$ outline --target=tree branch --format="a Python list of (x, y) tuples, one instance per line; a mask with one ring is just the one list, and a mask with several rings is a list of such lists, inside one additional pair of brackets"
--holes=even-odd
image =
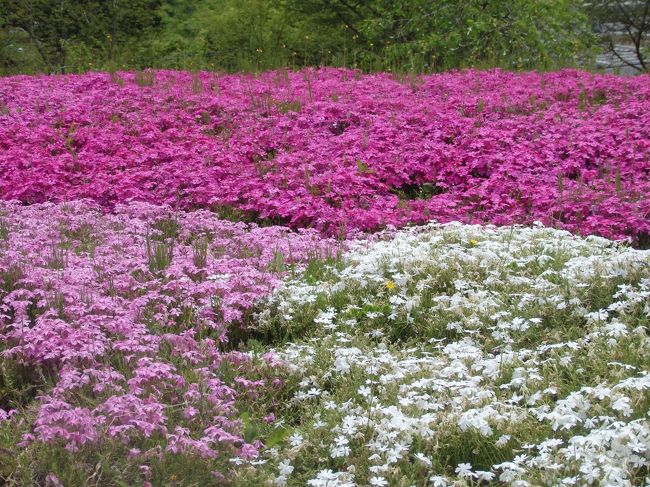
[(638, 30), (640, 30), (636, 25), (632, 18), (630, 16), (627, 10), (620, 0), (614, 0), (616, 5), (625, 18), (625, 22), (626, 21), (628, 26), (631, 26)]
[(643, 71), (643, 69), (635, 64), (631, 63), (622, 57), (617, 51), (612, 41), (610, 41), (610, 51), (621, 61), (625, 64), (639, 71)]

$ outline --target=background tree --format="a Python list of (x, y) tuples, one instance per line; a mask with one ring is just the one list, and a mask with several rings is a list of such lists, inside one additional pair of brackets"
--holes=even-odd
[(45, 0), (5, 0), (3, 8), (3, 21), (6, 32), (25, 33), (38, 53), (46, 70), (50, 72), (61, 70), (65, 70), (66, 60), (65, 42), (80, 32), (80, 21), (74, 1), (64, 0), (51, 1)]
[(161, 6), (161, 0), (86, 0), (77, 3), (82, 24), (82, 31), (75, 39), (75, 44), (83, 45), (93, 53), (100, 53), (99, 61), (109, 65), (116, 65), (125, 55), (125, 51), (136, 50), (138, 44), (148, 37), (154, 35), (155, 29), (160, 25), (160, 18), (157, 11)]
[[(80, 71), (92, 69), (161, 67), (168, 68), (249, 70), (316, 65), (356, 67), (361, 69), (423, 72), (466, 67), (502, 67), (510, 69), (551, 68), (577, 64), (590, 45), (590, 25), (581, 3), (570, 0), (5, 0), (0, 3), (0, 40), (4, 37), (14, 48), (0, 51), (3, 72), (15, 72), (21, 65), (24, 72)], [(20, 58), (15, 47), (20, 42), (26, 43), (39, 56)]]
[(11, 74), (24, 72), (29, 73), (34, 72), (36, 67), (41, 65), (41, 61), (40, 56), (31, 43), (29, 37), (25, 31), (16, 27), (3, 27), (0, 20), (0, 74), (4, 73)]
[(160, 0), (5, 0), (0, 11), (0, 27), (11, 40), (18, 41), (22, 36), (26, 36), (30, 44), (39, 54), (41, 67), (46, 72), (55, 72), (76, 71), (91, 67), (91, 60), (95, 63), (94, 67), (105, 67), (115, 63), (121, 49), (129, 46), (132, 41), (148, 33), (159, 24), (157, 10), (160, 6)]
[[(606, 48), (620, 61), (636, 70), (648, 72), (650, 68), (649, 58), (650, 54), (650, 0), (594, 0), (586, 3), (586, 7), (598, 26), (598, 30), (602, 32), (602, 40)], [(624, 44), (632, 43), (637, 62), (632, 62), (624, 53)]]
[(407, 66), (415, 70), (436, 70), (475, 65), (496, 65), (513, 68), (524, 68), (560, 65), (567, 62), (572, 63), (576, 55), (587, 48), (590, 42), (588, 19), (578, 4), (569, 0), (418, 0), (287, 0), (288, 9), (303, 14), (318, 12), (313, 18), (314, 24), (333, 18), (347, 27), (349, 42), (361, 48), (362, 64), (377, 67), (384, 65)]
[(205, 0), (201, 2), (172, 0), (164, 3), (160, 10), (161, 20), (161, 32), (153, 42), (157, 58), (154, 62), (160, 65), (181, 68), (201, 68), (205, 69), (218, 68), (230, 70), (250, 70), (274, 67), (285, 64), (282, 55), (285, 25), (282, 10), (275, 3), (264, 0)]

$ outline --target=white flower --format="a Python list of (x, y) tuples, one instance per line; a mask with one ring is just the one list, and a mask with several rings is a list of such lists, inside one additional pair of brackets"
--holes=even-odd
[(289, 442), (292, 447), (296, 447), (300, 446), (303, 442), (304, 438), (302, 434), (297, 433), (293, 433), (289, 438)]
[(501, 435), (495, 443), (495, 446), (499, 448), (500, 448), (506, 445), (511, 438), (511, 436), (506, 434), (502, 435)]
[(333, 308), (329, 308), (325, 311), (321, 311), (318, 316), (314, 319), (314, 323), (323, 325), (325, 329), (335, 329), (336, 327), (333, 321), (336, 315), (336, 310)]
[(370, 479), (370, 485), (380, 487), (388, 485), (388, 482), (382, 477), (375, 476)]
[(347, 473), (335, 472), (329, 469), (319, 471), (315, 479), (308, 480), (307, 484), (313, 487), (355, 487), (354, 482), (350, 480), (351, 474)]
[(429, 481), (432, 482), (433, 487), (446, 487), (449, 485), (449, 481), (444, 477), (440, 476), (433, 476), (429, 478)]
[(290, 475), (293, 471), (294, 467), (290, 465), (290, 461), (288, 460), (283, 460), (278, 466), (278, 467), (280, 475), (286, 476)]
[(492, 481), (495, 477), (495, 474), (491, 472), (487, 471), (476, 471), (475, 474), (476, 474), (476, 478), (478, 482), (484, 482), (482, 481), (488, 482)]
[(563, 444), (563, 440), (558, 438), (552, 438), (541, 442), (538, 446), (539, 451), (553, 450), (562, 445)]
[(633, 412), (633, 410), (630, 404), (631, 404), (630, 398), (624, 396), (620, 396), (613, 402), (611, 407), (615, 410), (620, 412), (624, 416), (630, 416)]
[(348, 438), (340, 435), (335, 438), (335, 445), (331, 446), (330, 450), (330, 454), (332, 458), (336, 458), (345, 457), (349, 456), (351, 452), (351, 448), (348, 446), (349, 442)]
[[(648, 464), (650, 429), (646, 419), (631, 419), (650, 387), (650, 373), (639, 377), (641, 369), (612, 362), (617, 353), (606, 346), (609, 338), (641, 354), (650, 344), (646, 333), (633, 332), (642, 313), (650, 313), (650, 279), (645, 278), (649, 253), (620, 248), (604, 240), (584, 240), (556, 230), (479, 228), (458, 224), (432, 225), (397, 233), (388, 240), (373, 236), (373, 242), (351, 242), (343, 269), (335, 271), (338, 281), (312, 285), (308, 294), (321, 327), (307, 345), (293, 345), (277, 352), (297, 379), (309, 378), (300, 387), (304, 398), (311, 397), (312, 427), (304, 435), (316, 448), (306, 453), (311, 461), (328, 462), (327, 454), (354, 468), (365, 464), (368, 485), (383, 485), (404, 474), (404, 460), (410, 456), (425, 471), (435, 463), (424, 454), (440, 440), (452, 444), (460, 439), (439, 434), (450, 426), (482, 434), (503, 452), (511, 447), (512, 439), (527, 420), (536, 419), (546, 428), (562, 431), (562, 437), (531, 442), (522, 450), (527, 452), (489, 470), (474, 471), (469, 463), (458, 464), (453, 481), (441, 476), (429, 477), (434, 487), (501, 482), (518, 487), (529, 487), (541, 481), (548, 485), (575, 484), (629, 485)], [(417, 335), (422, 328), (413, 326), (404, 347), (371, 338), (383, 331), (361, 332), (369, 323), (362, 310), (385, 305), (384, 314), (372, 311), (367, 315), (384, 320), (391, 314), (400, 326), (408, 327), (430, 314), (439, 330), (452, 329), (456, 334), (442, 340)], [(584, 336), (564, 342), (560, 332), (534, 333), (544, 322), (540, 317), (560, 311), (573, 319), (586, 323)], [(590, 293), (595, 279), (626, 279), (634, 274), (634, 283), (621, 286), (611, 302), (592, 314)], [(590, 384), (590, 371), (604, 369), (602, 384), (577, 386), (561, 398), (557, 385), (565, 368)], [(354, 483), (354, 470), (339, 473), (324, 470), (308, 483), (319, 487)], [(394, 293), (377, 292), (388, 276), (404, 281)], [(331, 292), (342, 292), (351, 303), (335, 314)], [(278, 305), (278, 313), (304, 305), (285, 297), (290, 306)], [(438, 289), (441, 273), (452, 285), (451, 291)], [(321, 330), (335, 322), (346, 328), (330, 333)], [(330, 356), (329, 362), (316, 367), (315, 357)], [(593, 368), (584, 366), (584, 356), (599, 363)], [(481, 246), (458, 245), (476, 238)], [(347, 327), (352, 316), (359, 321), (356, 327)], [(381, 327), (385, 331), (396, 324), (390, 322)], [(353, 456), (351, 444), (360, 446)], [(508, 433), (492, 438), (496, 431)], [(285, 287), (284, 296), (294, 293)]]
[(432, 464), (431, 460), (421, 453), (416, 453), (414, 456), (418, 461), (427, 467), (431, 467), (433, 465)]
[(358, 390), (358, 392), (361, 396), (368, 397), (370, 396), (372, 391), (371, 390), (369, 387), (365, 386), (360, 386)]
[(455, 470), (455, 473), (461, 478), (470, 478), (475, 476), (475, 475), (472, 471), (472, 465), (468, 463), (460, 463)]

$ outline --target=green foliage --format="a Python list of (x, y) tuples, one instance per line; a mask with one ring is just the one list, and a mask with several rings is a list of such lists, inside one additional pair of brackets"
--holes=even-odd
[(157, 12), (161, 4), (161, 0), (58, 0), (54, 2), (47, 0), (8, 0), (0, 6), (0, 38), (6, 38), (11, 48), (0, 51), (0, 62), (4, 72), (26, 71), (65, 72), (111, 67), (123, 60), (132, 65), (136, 55), (140, 55), (142, 40), (153, 34), (151, 30), (161, 22)]
[(10, 232), (9, 225), (4, 218), (0, 217), (0, 240), (8, 240), (9, 234)]
[(150, 67), (239, 71), (253, 71), (283, 67), (296, 68), (307, 65), (329, 65), (398, 72), (436, 71), (461, 67), (552, 68), (573, 63), (577, 54), (586, 53), (592, 40), (582, 5), (568, 0), (468, 0), (461, 2), (450, 0), (431, 2), (424, 0), (373, 1), (357, 0), (108, 0), (62, 0), (55, 2), (44, 0), (8, 0), (0, 6), (0, 62), (0, 73), (33, 72), (75, 72), (96, 69), (114, 70), (118, 68), (139, 69)]
[(86, 253), (93, 255), (98, 242), (98, 237), (94, 228), (89, 224), (83, 224), (75, 228), (68, 228), (67, 226), (63, 225), (61, 229), (61, 247), (67, 250), (73, 249), (77, 254)]
[(175, 239), (173, 237), (169, 238), (159, 237), (157, 238), (146, 235), (146, 252), (149, 270), (153, 273), (162, 271), (170, 265), (173, 259)]
[(348, 38), (353, 63), (364, 69), (431, 71), (470, 66), (501, 66), (509, 68), (552, 67), (564, 65), (576, 53), (586, 49), (591, 39), (588, 33), (587, 20), (579, 5), (568, 0), (500, 0), (496, 1), (472, 0), (461, 2), (449, 0), (434, 2), (423, 0), (382, 0), (374, 2), (357, 1), (289, 0), (290, 7), (301, 13), (320, 12), (321, 19), (328, 12), (342, 23)]
[(149, 87), (154, 86), (155, 82), (155, 72), (148, 70), (143, 71), (136, 71), (135, 76), (135, 81), (138, 86), (143, 87)]
[(245, 1), (223, 0), (208, 0), (203, 2), (183, 1), (170, 1), (165, 3), (160, 11), (163, 35), (159, 36), (153, 43), (154, 49), (159, 56), (157, 62), (163, 65), (178, 68), (191, 68), (238, 70), (256, 70), (279, 66), (285, 64), (283, 57), (283, 34), (284, 22), (282, 10), (273, 2), (266, 0), (249, 0)]
[(209, 244), (209, 239), (207, 235), (202, 235), (197, 237), (192, 241), (193, 261), (194, 265), (198, 268), (202, 268), (205, 267), (207, 260)]
[(47, 263), (49, 268), (61, 270), (65, 268), (67, 263), (68, 255), (67, 250), (64, 245), (58, 244), (51, 244), (51, 250), (50, 255)]
[(430, 182), (426, 182), (422, 184), (406, 184), (399, 188), (392, 189), (391, 193), (395, 194), (401, 200), (429, 199), (436, 195), (443, 194), (445, 189)]
[[(30, 73), (33, 71), (33, 67), (39, 65), (39, 54), (30, 42), (29, 37), (26, 32), (21, 29), (10, 27), (3, 27), (3, 18), (0, 9), (0, 74)], [(0, 115), (6, 114), (6, 106), (0, 109)]]
[(0, 270), (0, 297), (13, 291), (17, 284), (24, 276), (24, 271), (22, 267), (18, 264), (14, 264), (4, 269)]
[(276, 249), (273, 254), (273, 258), (269, 264), (268, 268), (270, 272), (280, 273), (285, 272), (286, 268), (285, 262), (285, 258), (284, 254), (280, 251)]

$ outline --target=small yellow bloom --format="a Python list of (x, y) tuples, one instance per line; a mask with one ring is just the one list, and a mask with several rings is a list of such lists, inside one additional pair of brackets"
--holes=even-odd
[(387, 280), (385, 284), (386, 288), (390, 291), (394, 289), (395, 289), (396, 285), (394, 281), (390, 280)]
[(470, 245), (473, 247), (478, 245), (478, 241), (474, 239), (470, 239), (472, 240), (469, 240)]

